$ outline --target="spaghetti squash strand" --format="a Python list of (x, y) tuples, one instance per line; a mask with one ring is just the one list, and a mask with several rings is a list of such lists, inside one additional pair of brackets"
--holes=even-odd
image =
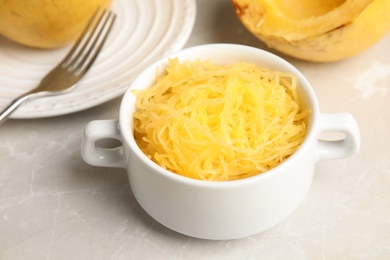
[(166, 169), (186, 177), (210, 181), (228, 181), (250, 177), (273, 168), (289, 157), (301, 145), (306, 133), (306, 119), (311, 110), (301, 108), (297, 91), (297, 81), (294, 76), (284, 72), (272, 71), (247, 63), (220, 65), (201, 60), (179, 62), (178, 59), (170, 59), (162, 75), (158, 77), (155, 84), (146, 90), (134, 90), (133, 93), (137, 96), (136, 107), (134, 114), (134, 136), (139, 147), (149, 158)]

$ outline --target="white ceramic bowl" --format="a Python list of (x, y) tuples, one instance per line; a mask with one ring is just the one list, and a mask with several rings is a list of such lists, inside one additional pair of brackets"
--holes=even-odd
[[(345, 113), (321, 114), (315, 94), (309, 82), (296, 68), (286, 61), (268, 52), (247, 46), (228, 44), (210, 44), (186, 49), (155, 62), (140, 74), (131, 84), (122, 101), (118, 120), (91, 121), (86, 127), (82, 147), (82, 155), (85, 161), (92, 165), (110, 167), (124, 167), (127, 171), (131, 188), (139, 204), (157, 221), (169, 228), (186, 235), (199, 238), (220, 240), (241, 238), (261, 232), (276, 225), (285, 219), (302, 203), (310, 189), (316, 163), (322, 160), (347, 157), (359, 150), (360, 138), (358, 127), (353, 117)], [(135, 106), (135, 97), (130, 90), (147, 88), (155, 82), (156, 69), (165, 67), (169, 58), (176, 57), (180, 60), (206, 59), (216, 63), (235, 63), (239, 61), (251, 62), (267, 68), (294, 73), (299, 83), (299, 93), (303, 106), (310, 108), (312, 112), (308, 121), (308, 130), (307, 135), (301, 146), (293, 155), (280, 165), (269, 171), (250, 178), (227, 182), (212, 182), (190, 179), (165, 170), (150, 160), (138, 147), (133, 137), (133, 121), (132, 116)], [(96, 146), (97, 141), (110, 138), (118, 139), (123, 145), (112, 150)], [(324, 141), (318, 140), (319, 135), (325, 132), (341, 132), (347, 137), (343, 140), (335, 141)]]

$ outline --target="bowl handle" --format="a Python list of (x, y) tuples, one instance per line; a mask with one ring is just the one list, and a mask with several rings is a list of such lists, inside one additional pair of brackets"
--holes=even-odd
[(340, 140), (327, 140), (329, 141), (318, 139), (318, 161), (343, 158), (356, 154), (360, 147), (360, 133), (358, 125), (355, 119), (351, 114), (347, 113), (322, 113), (320, 116), (320, 124), (319, 135), (326, 133), (341, 133), (345, 136)]
[[(82, 141), (81, 150), (81, 154), (84, 161), (91, 165), (97, 166), (110, 167), (125, 168), (125, 159), (123, 149), (123, 144), (121, 138), (119, 127), (118, 120), (96, 120), (88, 123), (85, 129)], [(113, 147), (103, 147), (98, 145), (105, 141), (108, 142), (113, 140), (119, 141), (121, 145)]]

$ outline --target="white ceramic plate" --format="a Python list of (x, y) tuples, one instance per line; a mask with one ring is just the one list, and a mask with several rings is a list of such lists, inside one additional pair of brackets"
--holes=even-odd
[[(83, 110), (100, 104), (123, 94), (134, 77), (151, 62), (166, 55), (181, 49), (189, 38), (194, 24), (196, 13), (196, 4), (194, 0), (114, 0), (111, 9), (118, 15), (113, 29), (102, 51), (89, 72), (77, 85), (75, 89), (68, 93), (58, 96), (36, 99), (22, 105), (11, 117), (16, 118), (38, 118), (62, 115)], [(4, 108), (12, 99), (33, 88), (39, 83), (41, 78), (57, 64), (65, 55), (70, 47), (53, 50), (40, 50), (28, 48), (14, 43), (0, 36), (0, 109)]]

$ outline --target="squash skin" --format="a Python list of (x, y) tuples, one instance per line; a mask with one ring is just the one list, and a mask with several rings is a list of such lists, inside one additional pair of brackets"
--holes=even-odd
[(54, 48), (61, 47), (70, 43), (76, 39), (80, 34), (90, 18), (99, 6), (106, 8), (111, 4), (112, 0), (89, 0), (85, 1), (71, 0), (36, 0), (32, 1), (18, 0), (0, 0), (0, 34), (16, 42), (30, 47), (41, 48)]
[[(366, 8), (351, 13), (350, 21), (345, 17), (339, 24), (335, 23), (333, 27), (329, 27), (322, 32), (316, 28), (316, 33), (304, 31), (308, 28), (303, 28), (304, 20), (298, 22), (302, 27), (295, 26), (289, 34), (288, 29), (280, 32), (261, 27), (266, 26), (267, 12), (266, 8), (262, 4), (263, 0), (254, 1), (242, 0), (232, 0), (237, 15), (246, 28), (271, 48), (288, 55), (303, 60), (317, 62), (331, 62), (340, 60), (351, 57), (360, 53), (371, 47), (386, 35), (390, 29), (390, 1), (386, 0), (376, 0), (366, 1)], [(348, 14), (348, 10), (344, 10), (344, 14)]]

